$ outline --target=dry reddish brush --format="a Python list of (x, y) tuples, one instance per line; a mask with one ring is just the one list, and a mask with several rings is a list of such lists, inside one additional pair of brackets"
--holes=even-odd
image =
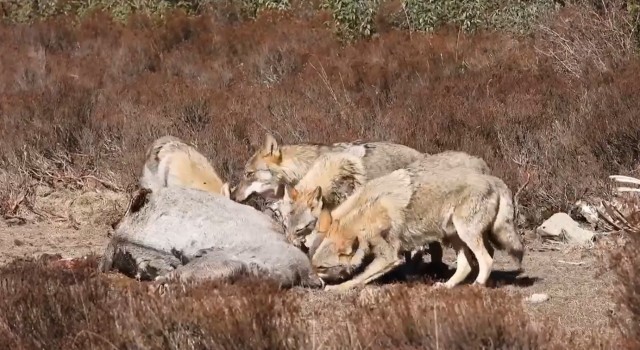
[(374, 39), (344, 46), (324, 24), (325, 15), (266, 13), (254, 21), (230, 21), (218, 12), (195, 17), (173, 12), (164, 25), (138, 15), (122, 25), (97, 12), (77, 24), (60, 17), (28, 25), (0, 24), (2, 38), (0, 78), (0, 146), (3, 165), (14, 178), (63, 183), (80, 175), (93, 174), (126, 187), (136, 181), (144, 148), (153, 138), (169, 133), (193, 141), (212, 160), (226, 178), (236, 179), (242, 164), (266, 129), (272, 131), (285, 142), (326, 142), (364, 138), (401, 142), (428, 153), (457, 148), (483, 157), (513, 188), (522, 184), (528, 172), (533, 179), (520, 200), (531, 223), (539, 221), (548, 211), (564, 209), (578, 198), (601, 191), (606, 174), (631, 170), (639, 152), (636, 120), (638, 82), (632, 78), (639, 68), (637, 58), (617, 55), (615, 60), (606, 60), (606, 55), (620, 51), (595, 52), (611, 69), (581, 67), (581, 80), (557, 72), (558, 60), (536, 50), (535, 41), (494, 32), (465, 35), (445, 29), (435, 34), (410, 34), (389, 29)]
[[(533, 320), (525, 313), (519, 300), (503, 291), (468, 288), (435, 291), (424, 285), (395, 285), (367, 297), (348, 296), (339, 300), (331, 300), (330, 294), (322, 305), (332, 308), (333, 312), (306, 310), (304, 318), (301, 308), (303, 300), (311, 296), (302, 291), (283, 291), (270, 284), (256, 281), (244, 281), (233, 284), (201, 283), (184, 286), (173, 285), (162, 295), (149, 291), (148, 284), (135, 282), (115, 283), (112, 277), (94, 276), (96, 261), (91, 258), (69, 270), (56, 266), (51, 262), (16, 262), (0, 270), (0, 338), (9, 348), (136, 349), (232, 349), (265, 348), (308, 349), (369, 348), (374, 349), (401, 348), (405, 349), (472, 348), (510, 349), (543, 348), (557, 349), (604, 348), (613, 344), (607, 339), (598, 339), (597, 334), (587, 333), (578, 337), (566, 332), (551, 320)], [(335, 308), (349, 309), (345, 316), (336, 317)], [(310, 302), (305, 302), (306, 307), (315, 307)], [(316, 301), (324, 296), (313, 295)]]
[(293, 316), (296, 311), (296, 301), (270, 284), (251, 282), (224, 286), (208, 283), (185, 289), (178, 287), (162, 297), (157, 294), (151, 294), (147, 284), (133, 282), (116, 284), (105, 276), (93, 276), (96, 270), (96, 259), (90, 259), (87, 264), (70, 271), (54, 267), (50, 264), (34, 262), (22, 262), (3, 268), (1, 272), (0, 300), (0, 337), (9, 348), (31, 349), (40, 348), (108, 349), (117, 348), (154, 349), (163, 348), (186, 349), (202, 348), (219, 349), (274, 348), (303, 348), (304, 337)]
[(635, 349), (640, 347), (640, 237), (636, 234), (630, 234), (624, 245), (612, 253), (609, 267), (614, 271), (616, 278), (616, 283), (613, 287), (613, 294), (617, 302), (617, 307), (613, 316), (613, 324), (622, 335), (621, 340), (622, 346), (626, 349)]

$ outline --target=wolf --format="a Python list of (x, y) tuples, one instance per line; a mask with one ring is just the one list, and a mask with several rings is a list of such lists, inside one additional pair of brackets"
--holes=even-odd
[[(524, 248), (521, 239), (514, 226), (514, 209), (511, 191), (502, 180), (494, 176), (462, 169), (430, 169), (419, 161), (404, 168), (368, 182), (332, 212), (322, 211), (317, 227), (317, 234), (323, 239), (310, 259), (319, 276), (326, 281), (342, 274), (351, 275), (354, 269), (363, 265), (365, 257), (374, 256), (372, 260), (361, 273), (342, 283), (325, 288), (340, 290), (366, 284), (380, 277), (401, 264), (400, 255), (404, 252), (418, 249), (429, 242), (438, 241), (453, 248), (457, 255), (457, 266), (454, 274), (447, 282), (436, 284), (450, 289), (462, 282), (472, 270), (469, 261), (475, 257), (479, 266), (479, 272), (474, 283), (484, 286), (489, 277), (493, 262), (493, 244), (510, 253), (521, 271)], [(336, 211), (339, 218), (332, 218)]]
[(319, 157), (314, 163), (309, 170), (295, 186), (285, 184), (283, 198), (273, 203), (271, 207), (277, 214), (284, 227), (287, 239), (296, 246), (300, 247), (306, 235), (310, 234), (314, 227), (320, 212), (324, 208), (333, 209), (367, 181), (367, 177), (361, 155), (346, 151), (341, 152), (328, 152)]
[[(298, 247), (304, 242), (312, 255), (315, 237), (311, 236), (307, 243), (306, 238), (311, 234), (323, 209), (332, 211), (357, 189), (364, 185), (367, 179), (361, 159), (347, 152), (335, 153), (330, 152), (320, 157), (295, 187), (286, 185), (284, 197), (276, 203), (275, 211), (279, 212), (288, 240)], [(489, 174), (490, 170), (486, 162), (481, 158), (459, 151), (446, 151), (439, 153), (425, 156), (420, 162), (415, 164), (416, 170), (443, 169), (449, 169), (458, 168), (463, 171), (471, 171), (483, 174)], [(442, 249), (439, 243), (431, 242), (428, 249), (431, 255), (431, 261), (436, 265), (442, 264)], [(421, 249), (412, 257), (410, 252), (405, 253), (405, 259), (409, 262), (421, 260), (423, 255)]]
[(361, 154), (365, 170), (368, 178), (375, 178), (405, 166), (422, 157), (423, 153), (404, 145), (381, 141), (377, 142), (365, 142), (359, 141), (328, 144), (309, 144), (279, 145), (271, 133), (267, 133), (262, 145), (245, 163), (243, 176), (241, 180), (231, 193), (232, 198), (238, 202), (243, 202), (251, 195), (255, 193), (277, 199), (281, 197), (281, 189), (283, 184), (296, 185), (309, 170), (315, 161), (325, 153), (347, 151), (353, 154)]
[(197, 151), (193, 146), (188, 144), (181, 139), (173, 136), (169, 135), (156, 139), (147, 149), (145, 162), (142, 175), (139, 182), (140, 187), (156, 191), (162, 187), (170, 187), (175, 186), (191, 188), (223, 195), (229, 199), (231, 195), (229, 183), (223, 181), (206, 157)]

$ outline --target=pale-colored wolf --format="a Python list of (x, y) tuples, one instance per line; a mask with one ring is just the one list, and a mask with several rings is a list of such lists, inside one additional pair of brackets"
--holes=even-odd
[(285, 184), (283, 198), (273, 203), (271, 207), (283, 224), (287, 239), (296, 246), (301, 246), (306, 236), (310, 234), (314, 228), (321, 210), (326, 209), (331, 210), (335, 208), (357, 189), (364, 185), (367, 179), (362, 157), (347, 151), (342, 152), (328, 152), (319, 157), (314, 163), (309, 170), (295, 186)]
[(423, 153), (404, 145), (387, 142), (346, 142), (330, 144), (306, 144), (280, 145), (271, 134), (267, 133), (263, 144), (249, 159), (245, 164), (243, 177), (239, 183), (232, 192), (232, 197), (235, 201), (242, 202), (254, 193), (264, 196), (278, 197), (279, 191), (283, 184), (295, 185), (305, 175), (316, 160), (322, 155), (328, 152), (338, 152), (347, 151), (353, 154), (361, 153), (365, 171), (368, 178), (375, 178), (389, 173), (394, 170), (404, 167), (423, 156)]
[(521, 267), (524, 249), (521, 239), (514, 226), (514, 209), (511, 191), (501, 179), (490, 175), (457, 169), (441, 170), (431, 170), (419, 161), (407, 167), (370, 181), (334, 210), (339, 219), (332, 218), (332, 212), (322, 211), (317, 227), (318, 234), (324, 238), (312, 256), (312, 263), (321, 278), (328, 280), (345, 272), (349, 275), (363, 264), (365, 256), (372, 255), (373, 259), (363, 272), (340, 284), (326, 287), (330, 289), (346, 289), (371, 282), (390, 271), (403, 262), (400, 256), (403, 252), (419, 249), (429, 242), (439, 241), (454, 248), (457, 254), (457, 272), (443, 285), (449, 288), (456, 286), (466, 278), (471, 271), (469, 261), (476, 257), (480, 269), (475, 283), (484, 285), (489, 277), (493, 262), (493, 244), (509, 253)]
[(230, 192), (229, 183), (223, 181), (207, 158), (190, 145), (176, 137), (168, 135), (156, 139), (147, 150), (146, 155), (147, 157), (140, 180), (140, 187), (150, 189), (154, 191), (162, 187), (169, 187), (176, 186), (196, 189), (222, 195), (230, 199)]
[[(424, 153), (404, 145), (388, 142), (365, 142), (359, 141), (328, 144), (304, 144), (280, 145), (271, 134), (267, 132), (262, 146), (255, 152), (245, 164), (244, 175), (240, 182), (231, 193), (232, 197), (235, 201), (242, 202), (254, 193), (274, 199), (280, 199), (283, 193), (282, 189), (285, 184), (295, 186), (307, 173), (316, 161), (323, 155), (329, 153), (346, 152), (361, 158), (363, 169), (367, 179), (373, 179), (404, 167), (423, 157)], [(442, 249), (439, 244), (435, 243), (429, 245), (431, 261), (437, 265), (442, 265)], [(272, 208), (277, 207), (281, 203), (273, 203)], [(285, 218), (281, 217), (278, 219), (283, 223)], [(276, 215), (282, 214), (276, 210)]]
[[(298, 246), (303, 242), (310, 248), (312, 254), (314, 237), (310, 235), (316, 225), (318, 217), (323, 209), (332, 211), (357, 189), (364, 185), (367, 180), (361, 158), (347, 152), (330, 152), (320, 157), (295, 187), (287, 185), (285, 189), (285, 195), (281, 200), (274, 203), (274, 210), (281, 216), (287, 237), (293, 244)], [(482, 174), (489, 174), (490, 170), (486, 162), (481, 158), (459, 151), (445, 151), (440, 153), (429, 155), (424, 155), (425, 159), (415, 165), (423, 170), (460, 168), (460, 171), (473, 171)], [(432, 258), (432, 262), (441, 262), (441, 253), (437, 253), (440, 243), (434, 242), (430, 244), (430, 251), (436, 252)], [(413, 260), (422, 259), (422, 255), (419, 251)], [(409, 251), (404, 257), (411, 259)], [(339, 218), (333, 213), (334, 218)], [(309, 236), (309, 242), (305, 241)]]

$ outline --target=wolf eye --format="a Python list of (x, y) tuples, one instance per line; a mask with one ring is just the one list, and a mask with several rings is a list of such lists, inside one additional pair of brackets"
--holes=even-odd
[(248, 171), (250, 172), (245, 172), (245, 175), (243, 175), (247, 178), (251, 177), (256, 173), (252, 171)]

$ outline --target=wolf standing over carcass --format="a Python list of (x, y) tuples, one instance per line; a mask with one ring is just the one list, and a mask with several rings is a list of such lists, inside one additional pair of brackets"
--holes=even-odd
[[(283, 195), (281, 190), (284, 185), (294, 186), (306, 175), (321, 156), (331, 153), (340, 153), (345, 152), (360, 157), (362, 162), (361, 167), (354, 167), (354, 176), (368, 180), (373, 179), (404, 167), (423, 157), (423, 153), (404, 145), (388, 142), (345, 142), (329, 144), (308, 144), (280, 145), (271, 134), (267, 133), (262, 145), (249, 159), (245, 164), (243, 177), (232, 193), (232, 198), (237, 201), (242, 202), (255, 193), (280, 200)], [(428, 245), (433, 264), (442, 265), (442, 248), (436, 241)], [(288, 218), (279, 211), (281, 222), (286, 222)], [(276, 208), (282, 204), (281, 200), (270, 207)], [(342, 177), (347, 175), (343, 172), (339, 172)], [(364, 174), (355, 174), (363, 170)]]
[[(293, 187), (286, 185), (283, 199), (276, 203), (280, 204), (278, 209), (282, 212), (285, 230), (290, 241), (295, 242), (303, 240), (310, 235), (322, 210), (332, 211), (356, 190), (365, 184), (364, 167), (360, 158), (346, 152), (337, 153), (333, 152), (321, 156), (314, 164), (306, 175)], [(483, 159), (458, 151), (447, 151), (426, 156), (417, 165), (424, 170), (437, 169), (443, 170), (457, 168), (461, 171), (469, 171), (484, 174), (490, 174), (490, 169)], [(333, 218), (339, 218), (338, 212), (332, 212)], [(421, 254), (417, 253), (417, 258), (421, 258)], [(315, 240), (310, 236), (311, 241)]]
[(178, 186), (197, 189), (222, 194), (230, 199), (230, 191), (229, 184), (223, 181), (207, 158), (190, 145), (176, 137), (168, 135), (156, 139), (147, 150), (146, 155), (147, 156), (140, 181), (140, 187), (150, 189), (154, 191), (162, 187), (173, 186)]
[(335, 220), (329, 211), (322, 211), (317, 227), (318, 233), (324, 238), (312, 257), (312, 264), (322, 278), (329, 279), (345, 271), (349, 274), (363, 263), (365, 256), (373, 254), (373, 259), (363, 272), (338, 285), (328, 286), (327, 289), (345, 289), (366, 284), (380, 277), (401, 264), (400, 253), (420, 248), (429, 242), (439, 241), (452, 246), (457, 252), (457, 272), (443, 285), (449, 288), (454, 287), (464, 280), (471, 271), (469, 261), (475, 256), (479, 265), (479, 273), (474, 283), (485, 285), (493, 266), (493, 249), (490, 243), (508, 251), (520, 266), (524, 252), (523, 245), (514, 225), (514, 210), (511, 192), (502, 180), (494, 176), (456, 169), (434, 170), (418, 161), (404, 169), (400, 169), (369, 182), (339, 206), (336, 210), (342, 213)]

